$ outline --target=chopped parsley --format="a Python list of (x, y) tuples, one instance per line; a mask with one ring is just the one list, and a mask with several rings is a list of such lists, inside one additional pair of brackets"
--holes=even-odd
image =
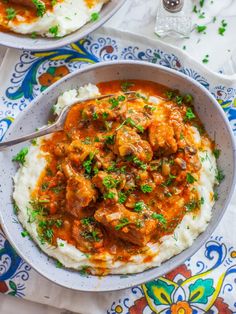
[(142, 169), (145, 170), (147, 169), (147, 164), (146, 164), (141, 161), (135, 156), (134, 155), (132, 162), (133, 160), (133, 163)]
[(190, 203), (185, 204), (185, 206), (188, 212), (190, 212), (197, 208), (199, 204), (197, 203), (199, 202), (197, 202), (193, 200), (193, 201), (188, 202)]
[(29, 236), (29, 234), (27, 230), (25, 230), (21, 232), (21, 236), (25, 238), (25, 237)]
[(144, 208), (145, 210), (146, 206), (144, 202), (142, 201), (138, 201), (140, 202), (136, 202), (134, 207), (134, 211), (137, 212), (141, 212)]
[(216, 159), (218, 159), (220, 155), (221, 151), (219, 149), (215, 149), (214, 148), (213, 153)]
[(208, 54), (206, 55), (205, 56), (202, 61), (202, 62), (206, 64), (207, 63), (209, 62), (209, 55)]
[(94, 230), (90, 231), (87, 231), (81, 232), (81, 236), (87, 240), (90, 241), (95, 242), (99, 242), (100, 240), (98, 233), (98, 231)]
[(199, 3), (200, 7), (203, 7), (204, 6), (205, 0), (200, 0)]
[(119, 192), (118, 195), (118, 202), (121, 204), (125, 203), (125, 202), (127, 198), (126, 194), (122, 192)]
[(221, 24), (221, 25), (218, 29), (218, 31), (219, 35), (224, 36), (225, 31), (226, 31), (227, 24), (224, 19), (223, 21), (222, 19)]
[(196, 181), (197, 181), (194, 176), (190, 173), (187, 173), (186, 178), (187, 182), (191, 184), (192, 184)]
[(115, 179), (111, 176), (108, 176), (104, 178), (103, 181), (103, 185), (108, 189), (115, 188), (119, 182), (119, 181)]
[(193, 102), (193, 96), (191, 94), (187, 94), (185, 95), (184, 96), (184, 102), (189, 104)]
[(144, 132), (144, 128), (140, 125), (137, 125), (133, 119), (129, 117), (125, 120), (125, 123), (129, 125), (138, 129), (138, 132), (139, 130), (142, 134)]
[(106, 193), (103, 195), (104, 199), (114, 199), (115, 195), (115, 193), (110, 191), (107, 193)]
[(82, 224), (87, 226), (95, 222), (94, 218), (92, 217), (88, 217), (81, 219), (81, 222)]
[(58, 260), (56, 260), (56, 268), (62, 268), (63, 266), (63, 264)]
[(141, 186), (141, 191), (144, 193), (150, 193), (154, 190), (153, 189), (150, 185), (146, 184), (142, 185)]
[(7, 8), (6, 11), (7, 16), (6, 16), (8, 20), (13, 20), (15, 17), (16, 16), (16, 12), (14, 8)]
[(196, 31), (199, 33), (203, 33), (207, 28), (207, 26), (203, 25), (197, 25), (196, 27)]
[(105, 137), (105, 144), (109, 145), (113, 145), (115, 142), (115, 135), (108, 135), (106, 136)]
[(189, 106), (186, 111), (186, 113), (184, 119), (185, 122), (193, 119), (196, 118), (196, 117), (191, 108)]
[(171, 174), (169, 174), (169, 178), (163, 183), (162, 182), (162, 186), (170, 186), (173, 182), (173, 180), (177, 177)]
[(98, 115), (95, 111), (92, 116), (93, 118), (93, 120), (97, 120), (98, 119)]
[(58, 37), (59, 30), (59, 26), (57, 25), (50, 27), (48, 31), (48, 32), (54, 36), (54, 37)]
[(93, 12), (91, 15), (91, 21), (95, 22), (96, 21), (100, 18), (100, 14), (97, 12)]
[(19, 208), (15, 201), (13, 201), (13, 210), (14, 214), (18, 214), (19, 210)]
[(32, 0), (33, 3), (36, 7), (37, 12), (37, 16), (42, 17), (43, 17), (43, 16), (46, 12), (46, 7), (44, 3), (42, 1), (38, 0)]
[(118, 223), (115, 227), (115, 231), (116, 229), (117, 231), (121, 229), (125, 226), (131, 223), (129, 222), (128, 218), (121, 218), (119, 221), (119, 225)]
[(216, 177), (216, 179), (219, 183), (223, 181), (225, 177), (225, 176), (222, 170), (218, 169), (217, 168), (215, 179)]
[(85, 170), (86, 173), (89, 174), (90, 174), (92, 170), (92, 166), (94, 155), (94, 153), (90, 153), (88, 158), (87, 160), (83, 162), (83, 166)]
[(219, 196), (218, 192), (215, 191), (213, 195), (213, 198), (216, 202), (219, 198)]
[(110, 109), (113, 109), (119, 106), (119, 102), (118, 99), (117, 99), (113, 97), (114, 98), (110, 98), (109, 101), (109, 102), (111, 105)]
[(158, 220), (161, 224), (165, 225), (167, 222), (165, 218), (162, 214), (153, 213), (151, 217), (154, 219)]
[(85, 265), (83, 266), (82, 266), (81, 270), (79, 272), (81, 276), (85, 276), (89, 274), (89, 266)]
[(41, 189), (42, 191), (46, 191), (49, 185), (49, 183), (48, 182), (44, 182), (43, 184), (42, 182)]
[(25, 158), (28, 153), (28, 147), (23, 147), (25, 148), (22, 148), (18, 154), (12, 158), (12, 162), (13, 161), (19, 162), (22, 165), (24, 165), (25, 161)]
[(126, 81), (127, 82), (122, 82), (121, 84), (121, 88), (123, 92), (127, 92), (130, 88), (131, 87), (135, 85), (134, 83)]

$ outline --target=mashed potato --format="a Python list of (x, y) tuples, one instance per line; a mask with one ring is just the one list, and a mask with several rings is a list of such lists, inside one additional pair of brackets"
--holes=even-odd
[[(205, 230), (211, 218), (214, 202), (213, 198), (214, 190), (214, 185), (217, 184), (216, 177), (217, 168), (215, 156), (210, 148), (200, 149), (201, 145), (201, 137), (198, 131), (195, 127), (190, 127), (196, 144), (199, 148), (198, 155), (202, 166), (199, 175), (199, 179), (195, 186), (200, 198), (205, 200), (201, 203), (200, 210), (196, 213), (192, 212), (186, 213), (179, 225), (175, 229), (173, 233), (164, 236), (156, 243), (148, 243), (146, 246), (146, 251), (139, 254), (135, 254), (126, 262), (114, 260), (112, 255), (107, 252), (103, 253), (96, 253), (91, 256), (82, 252), (74, 246), (57, 237), (57, 246), (53, 246), (47, 243), (42, 244), (38, 235), (36, 222), (29, 222), (29, 212), (32, 190), (33, 192), (42, 172), (45, 168), (47, 163), (47, 153), (40, 150), (41, 139), (37, 140), (37, 144), (30, 147), (26, 159), (24, 166), (21, 166), (14, 179), (15, 187), (13, 196), (15, 201), (19, 208), (18, 216), (21, 223), (41, 249), (48, 255), (53, 257), (58, 260), (66, 267), (80, 270), (86, 267), (90, 267), (93, 274), (99, 273), (99, 268), (105, 268), (107, 273), (118, 274), (136, 273), (152, 267), (157, 266), (192, 245), (197, 236)], [(58, 114), (64, 106), (69, 105), (76, 100), (98, 95), (100, 90), (95, 86), (90, 84), (79, 89), (79, 91), (73, 90), (64, 93), (58, 100), (55, 111)], [(150, 101), (158, 103), (158, 98), (152, 97)], [(147, 256), (152, 257), (148, 262)]]
[(87, 0), (62, 0), (64, 1), (59, 1), (53, 6), (52, 10), (47, 10), (43, 16), (38, 16), (38, 17), (29, 19), (28, 17), (17, 12), (16, 16), (8, 21), (7, 28), (12, 31), (17, 33), (26, 34), (37, 34), (42, 36), (53, 37), (61, 37), (71, 33), (77, 30), (91, 20), (96, 19), (104, 4), (108, 0), (85, 1)]

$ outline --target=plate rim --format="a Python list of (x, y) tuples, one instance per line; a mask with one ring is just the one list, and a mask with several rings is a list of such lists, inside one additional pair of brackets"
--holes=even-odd
[[(101, 27), (110, 19), (111, 19), (114, 14), (118, 12), (118, 10), (129, 0), (119, 0), (113, 9), (104, 16), (98, 20), (94, 22), (89, 21), (77, 30), (59, 39), (55, 40), (54, 38), (44, 37), (38, 37), (38, 39), (48, 39), (48, 44), (46, 48), (35, 47), (36, 41), (32, 41), (32, 45), (26, 45), (22, 43), (18, 44), (18, 39), (23, 42), (26, 37), (26, 40), (30, 39), (30, 34), (23, 34), (11, 32), (9, 36), (11, 36), (17, 40), (8, 41), (10, 42), (6, 44), (0, 35), (0, 45), (4, 46), (4, 47), (22, 50), (29, 50), (33, 52), (42, 51), (47, 51), (69, 45), (80, 40)], [(89, 24), (90, 23), (92, 24), (88, 29), (83, 31), (84, 26)], [(109, 1), (103, 5), (108, 5), (112, 0)], [(8, 31), (3, 33), (8, 36)], [(80, 34), (76, 35), (78, 31)], [(104, 9), (102, 8), (101, 12)]]

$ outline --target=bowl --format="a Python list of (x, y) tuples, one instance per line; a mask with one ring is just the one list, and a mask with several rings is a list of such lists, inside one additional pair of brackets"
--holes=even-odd
[(104, 5), (100, 13), (100, 18), (96, 21), (87, 23), (83, 27), (76, 31), (64, 37), (56, 39), (54, 38), (38, 37), (35, 39), (31, 38), (30, 34), (28, 35), (23, 35), (11, 32), (0, 32), (0, 45), (1, 45), (13, 48), (29, 50), (34, 51), (39, 51), (50, 50), (64, 46), (77, 41), (83, 38), (101, 26), (117, 12), (126, 1), (127, 0), (112, 0)]
[(22, 229), (21, 225), (15, 223), (17, 218), (13, 211), (12, 200), (13, 184), (12, 179), (18, 168), (11, 162), (12, 158), (26, 143), (18, 145), (7, 150), (0, 154), (0, 168), (1, 186), (0, 193), (1, 205), (0, 218), (2, 226), (7, 237), (20, 256), (39, 273), (55, 283), (68, 288), (81, 291), (109, 291), (123, 289), (149, 281), (172, 270), (194, 254), (210, 236), (219, 223), (231, 198), (235, 181), (235, 145), (232, 131), (226, 116), (219, 104), (207, 90), (197, 82), (181, 73), (160, 66), (138, 61), (117, 61), (97, 64), (69, 75), (56, 83), (41, 94), (24, 112), (20, 114), (7, 133), (6, 140), (32, 132), (35, 128), (46, 124), (49, 116), (51, 107), (62, 92), (85, 84), (90, 82), (95, 84), (102, 81), (136, 79), (147, 79), (167, 86), (173, 89), (178, 89), (183, 93), (191, 93), (195, 98), (194, 106), (210, 137), (214, 138), (221, 152), (219, 160), (219, 167), (224, 171), (225, 179), (219, 187), (219, 199), (214, 206), (211, 220), (206, 230), (194, 241), (193, 245), (178, 255), (173, 257), (158, 267), (147, 270), (141, 273), (123, 276), (117, 275), (108, 275), (103, 277), (91, 276), (81, 276), (78, 272), (60, 268), (56, 268), (54, 260), (46, 255), (30, 240), (21, 236)]

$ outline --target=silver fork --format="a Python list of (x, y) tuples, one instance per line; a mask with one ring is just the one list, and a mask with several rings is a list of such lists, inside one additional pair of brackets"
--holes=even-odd
[[(62, 131), (64, 126), (65, 121), (67, 117), (68, 113), (72, 107), (76, 105), (87, 101), (98, 100), (118, 96), (118, 94), (105, 94), (107, 95), (96, 96), (98, 97), (89, 98), (77, 101), (69, 106), (67, 106), (62, 110), (60, 114), (55, 121), (55, 122), (47, 126), (40, 128), (40, 130), (34, 132), (24, 136), (9, 141), (1, 142), (0, 145), (0, 151), (6, 148), (20, 143), (26, 141), (46, 135), (59, 131)], [(134, 91), (127, 91), (129, 92), (124, 92), (121, 94), (128, 95), (133, 95), (137, 93)], [(132, 100), (136, 98), (128, 98), (128, 100)]]

